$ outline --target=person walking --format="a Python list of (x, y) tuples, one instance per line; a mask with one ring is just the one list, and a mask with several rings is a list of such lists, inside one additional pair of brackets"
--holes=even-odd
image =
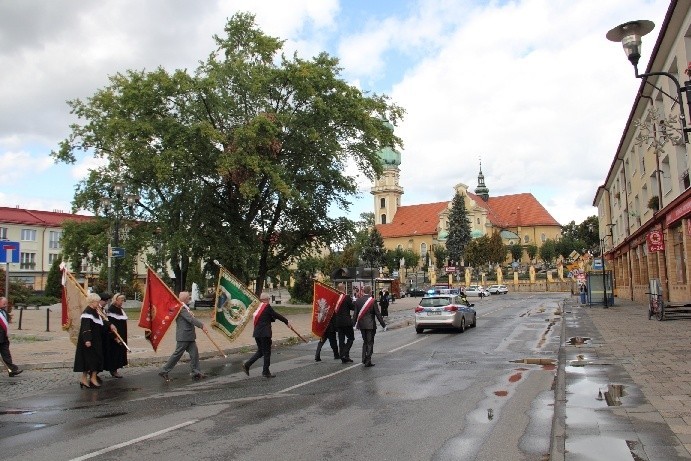
[(379, 302), (381, 315), (386, 318), (388, 315), (389, 299), (389, 295), (387, 290), (383, 290), (385, 291), (380, 291), (380, 295)]
[(340, 359), (339, 349), (338, 351), (337, 333), (335, 323), (335, 315), (333, 315), (326, 329), (323, 337), (321, 337), (317, 345), (315, 356), (315, 361), (321, 361), (320, 354), (323, 346), (326, 342), (328, 340), (334, 355), (334, 359), (336, 360)]
[(182, 290), (177, 298), (184, 304), (176, 318), (176, 348), (166, 363), (159, 372), (159, 376), (169, 381), (169, 373), (177, 363), (186, 351), (190, 358), (190, 364), (192, 376), (196, 380), (207, 377), (200, 369), (199, 354), (196, 342), (196, 332), (195, 327), (202, 329), (205, 333), (209, 333), (207, 327), (199, 320), (192, 315), (188, 304), (191, 298), (190, 293)]
[[(120, 378), (124, 377), (117, 371), (128, 364), (127, 351), (125, 346), (115, 334), (107, 334), (105, 340), (105, 354), (104, 358), (105, 364), (105, 369), (109, 371), (111, 376), (115, 378)], [(112, 302), (108, 308), (106, 314), (111, 324), (115, 326), (116, 330), (122, 341), (127, 342), (127, 322), (128, 318), (123, 308), (124, 303), (126, 298), (124, 294), (118, 293), (112, 298)]]
[[(350, 296), (346, 295), (344, 300), (334, 314), (336, 328), (338, 339), (339, 354), (343, 363), (349, 363), (353, 362), (349, 353), (354, 341), (354, 332), (352, 316), (352, 312), (354, 308), (353, 300)], [(343, 293), (347, 293), (344, 283), (339, 283), (337, 289)]]
[(363, 339), (362, 356), (362, 362), (365, 367), (371, 367), (375, 365), (371, 361), (374, 345), (374, 339), (376, 332), (376, 328), (375, 317), (383, 328), (386, 329), (386, 325), (375, 300), (371, 295), (371, 287), (367, 285), (363, 289), (363, 294), (355, 303), (354, 316), (355, 326), (360, 330)]
[(254, 362), (263, 357), (263, 365), (262, 376), (266, 378), (272, 378), (276, 376), (270, 372), (270, 362), (272, 339), (272, 330), (271, 323), (278, 319), (286, 324), (290, 329), (294, 329), (292, 325), (285, 317), (274, 310), (269, 303), (269, 295), (265, 292), (261, 292), (260, 299), (261, 303), (253, 315), (253, 319), (254, 327), (253, 336), (257, 345), (257, 350), (253, 356), (247, 361), (242, 364), (243, 371), (249, 376), (249, 369)]
[(98, 311), (100, 307), (101, 297), (98, 293), (90, 293), (87, 297), (87, 306), (82, 313), (80, 319), (80, 327), (74, 361), (73, 371), (82, 373), (80, 381), (80, 388), (97, 388), (101, 387), (97, 375), (98, 372), (103, 370), (104, 358), (103, 352), (104, 322)]
[(8, 301), (6, 297), (0, 297), (0, 355), (7, 368), (10, 377), (16, 377), (24, 371), (14, 364), (12, 358), (10, 350), (9, 327), (9, 316)]

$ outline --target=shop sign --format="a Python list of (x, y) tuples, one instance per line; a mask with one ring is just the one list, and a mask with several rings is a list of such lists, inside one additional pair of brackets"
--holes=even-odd
[(655, 252), (664, 251), (664, 243), (663, 234), (661, 230), (652, 230), (646, 235), (646, 239), (648, 252)]

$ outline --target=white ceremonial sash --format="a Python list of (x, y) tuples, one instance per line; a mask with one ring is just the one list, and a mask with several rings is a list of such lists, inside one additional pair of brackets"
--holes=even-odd
[(8, 336), (9, 338), (9, 325), (4, 313), (0, 313), (0, 326), (5, 332), (7, 337)]
[(95, 317), (92, 315), (85, 313), (81, 313), (83, 314), (79, 317), (82, 319), (89, 319), (102, 326), (104, 325), (103, 320), (99, 317)]
[(339, 310), (341, 306), (342, 305), (346, 295), (341, 293), (337, 301), (334, 311), (334, 313), (338, 313)]
[(365, 303), (362, 308), (358, 314), (357, 321), (356, 323), (359, 323), (360, 319), (371, 309), (374, 304), (375, 301), (373, 297), (370, 297)]

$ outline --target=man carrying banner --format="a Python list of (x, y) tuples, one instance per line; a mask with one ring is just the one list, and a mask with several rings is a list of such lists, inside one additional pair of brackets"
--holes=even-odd
[(320, 339), (317, 345), (315, 356), (315, 361), (321, 361), (320, 355), (322, 347), (326, 342), (328, 340), (334, 355), (334, 359), (339, 359), (340, 357), (337, 340), (337, 333), (335, 323), (335, 314), (329, 322), (329, 323), (324, 334)]
[(375, 365), (371, 361), (371, 357), (373, 353), (374, 339), (376, 332), (375, 316), (384, 330), (386, 325), (375, 300), (371, 295), (371, 287), (368, 285), (363, 288), (362, 296), (358, 298), (355, 304), (354, 320), (356, 328), (360, 329), (363, 340), (362, 361), (365, 367), (371, 367)]
[(258, 349), (252, 357), (242, 365), (243, 370), (249, 377), (249, 369), (254, 362), (263, 356), (263, 365), (262, 376), (266, 378), (272, 378), (276, 376), (270, 372), (270, 362), (272, 338), (272, 330), (271, 323), (277, 320), (284, 322), (293, 331), (293, 326), (285, 317), (278, 313), (270, 306), (268, 293), (264, 292), (260, 295), (261, 303), (253, 315), (254, 329), (253, 336), (255, 339)]
[(206, 333), (208, 333), (207, 327), (200, 321), (193, 316), (188, 305), (191, 297), (189, 292), (184, 291), (179, 294), (178, 299), (184, 304), (176, 318), (176, 349), (158, 374), (167, 381), (169, 380), (168, 374), (174, 367), (182, 356), (186, 350), (190, 357), (190, 365), (192, 372), (193, 378), (197, 380), (207, 376), (200, 369), (198, 349), (196, 343), (196, 334), (195, 327), (200, 328)]
[(13, 363), (10, 351), (9, 326), (8, 301), (6, 297), (0, 297), (0, 355), (7, 368), (10, 377), (14, 377), (20, 374), (23, 370)]
[[(352, 297), (347, 295), (334, 315), (338, 338), (340, 357), (343, 363), (349, 363), (353, 362), (349, 354), (351, 348), (354, 341), (354, 331), (351, 313), (354, 309)], [(346, 288), (344, 283), (339, 283), (336, 289), (346, 294)]]

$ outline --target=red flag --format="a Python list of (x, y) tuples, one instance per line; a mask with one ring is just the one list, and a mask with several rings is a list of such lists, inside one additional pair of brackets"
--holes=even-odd
[(312, 332), (316, 335), (320, 337), (324, 336), (329, 323), (333, 315), (340, 305), (344, 300), (346, 295), (333, 288), (318, 281), (314, 281), (313, 302), (312, 327)]
[(156, 274), (151, 268), (147, 268), (146, 290), (144, 296), (138, 325), (146, 330), (145, 336), (150, 342), (155, 352), (159, 344), (179, 313), (183, 304), (170, 289)]

